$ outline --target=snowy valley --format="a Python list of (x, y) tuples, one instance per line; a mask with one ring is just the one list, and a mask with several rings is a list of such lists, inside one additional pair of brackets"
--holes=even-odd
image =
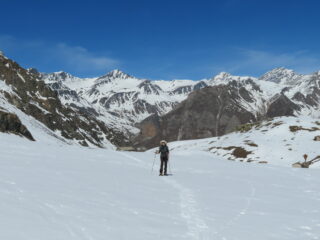
[[(287, 167), (227, 161), (210, 153), (193, 149), (173, 150), (170, 156), (170, 168), (172, 175), (165, 177), (158, 177), (158, 159), (152, 171), (154, 152), (139, 153), (87, 148), (48, 141), (33, 142), (15, 135), (0, 133), (1, 148), (0, 205), (1, 239), (13, 240), (56, 239), (64, 240), (77, 239), (99, 240), (106, 239), (199, 239), (241, 240), (254, 239), (269, 240), (273, 239), (282, 240), (320, 239), (320, 220), (319, 216), (320, 202), (319, 184), (319, 169), (298, 169)], [(177, 144), (173, 143), (168, 145), (177, 149)]]
[[(246, 240), (250, 239), (273, 240), (297, 240), (320, 239), (320, 193), (319, 162), (311, 165), (310, 169), (292, 168), (292, 164), (301, 161), (304, 154), (308, 154), (310, 159), (319, 156), (320, 125), (319, 118), (319, 94), (320, 80), (319, 73), (300, 75), (282, 68), (271, 71), (259, 79), (250, 77), (236, 77), (223, 72), (211, 79), (196, 81), (187, 80), (157, 81), (136, 78), (117, 70), (98, 78), (82, 79), (63, 72), (44, 74), (32, 69), (24, 69), (6, 57), (0, 55), (0, 141), (1, 145), (0, 186), (0, 238), (8, 240), (25, 240), (44, 239), (48, 240), (153, 239)], [(159, 161), (153, 147), (163, 136), (170, 141), (169, 177), (158, 177)], [(135, 144), (126, 140), (138, 134), (137, 142), (149, 142), (150, 150), (143, 152), (116, 151), (117, 147)]]

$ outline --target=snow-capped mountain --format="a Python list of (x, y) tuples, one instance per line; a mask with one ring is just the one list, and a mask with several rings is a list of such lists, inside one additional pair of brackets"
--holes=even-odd
[(276, 83), (279, 83), (291, 85), (295, 83), (295, 80), (301, 78), (299, 77), (303, 76), (297, 73), (292, 70), (287, 69), (282, 67), (278, 68), (276, 68), (266, 73), (259, 78), (261, 80), (268, 81)]
[[(60, 72), (48, 74), (42, 74), (42, 78), (55, 89), (66, 104), (82, 105), (81, 101), (86, 101), (95, 109), (107, 112), (126, 120), (128, 124), (136, 124), (152, 114), (162, 115), (170, 111), (176, 105), (187, 97), (189, 93), (207, 86), (205, 81), (180, 80), (170, 81), (153, 81), (146, 79), (141, 79), (134, 77), (119, 70), (114, 70), (100, 77), (94, 78), (81, 79), (64, 72)], [(63, 91), (67, 88), (70, 89), (69, 93)], [(74, 92), (78, 93), (76, 98)], [(59, 82), (59, 86), (55, 85)]]
[[(42, 74), (42, 78), (56, 90), (58, 91), (67, 104), (83, 105), (88, 103), (95, 109), (103, 110), (120, 117), (126, 120), (128, 125), (141, 122), (144, 119), (152, 114), (163, 115), (169, 112), (179, 103), (186, 99), (191, 92), (210, 86), (225, 85), (230, 84), (239, 89), (239, 95), (245, 88), (248, 92), (252, 101), (246, 101), (245, 96), (241, 96), (245, 99), (240, 103), (254, 115), (261, 115), (265, 114), (269, 105), (283, 95), (296, 105), (298, 105), (295, 109), (294, 114), (317, 114), (317, 111), (313, 111), (316, 105), (318, 95), (317, 91), (319, 78), (317, 73), (309, 75), (303, 75), (295, 73), (294, 71), (283, 68), (277, 68), (265, 74), (259, 78), (234, 76), (228, 73), (223, 72), (210, 79), (205, 79), (197, 81), (187, 80), (179, 80), (165, 81), (157, 80), (153, 81), (134, 77), (119, 70), (114, 70), (100, 77), (94, 78), (77, 78), (67, 73), (61, 72), (46, 74)], [(69, 92), (64, 90), (70, 88)]]
[[(320, 80), (319, 73), (304, 75), (296, 73), (292, 70), (281, 68), (276, 68), (258, 78), (247, 76), (236, 76), (223, 72), (211, 78), (196, 81), (190, 80), (174, 80), (170, 81), (142, 79), (134, 77), (119, 70), (114, 70), (100, 77), (94, 78), (78, 78), (63, 72), (47, 74), (42, 74), (42, 78), (57, 92), (64, 103), (71, 106), (77, 106), (83, 109), (90, 109), (99, 113), (100, 119), (110, 122), (112, 118), (113, 126), (125, 130), (128, 134), (135, 135), (140, 131), (139, 137), (149, 141), (151, 136), (144, 134), (144, 125), (147, 124), (148, 131), (157, 136), (168, 137), (164, 132), (170, 132), (179, 137), (174, 140), (187, 139), (181, 136), (188, 136), (184, 132), (182, 125), (190, 122), (186, 113), (186, 107), (179, 113), (179, 104), (188, 99), (188, 111), (199, 108), (198, 94), (190, 106), (190, 93), (205, 91), (207, 87), (216, 88), (220, 86), (225, 86), (221, 92), (229, 103), (224, 107), (219, 99), (219, 94), (215, 95), (217, 99), (215, 107), (209, 98), (201, 98), (202, 104), (208, 104), (208, 112), (213, 111), (212, 115), (217, 116), (219, 108), (221, 111), (219, 117), (215, 117), (210, 120), (210, 114), (205, 114), (203, 119), (195, 125), (203, 126), (203, 122), (212, 123), (210, 130), (200, 130), (208, 133), (191, 134), (188, 138), (221, 135), (227, 132), (217, 128), (221, 124), (213, 124), (215, 118), (228, 121), (222, 116), (227, 110), (231, 119), (239, 119), (234, 121), (231, 127), (223, 128), (229, 131), (238, 124), (255, 121), (270, 117), (308, 115), (319, 118)], [(159, 128), (159, 121), (163, 123), (169, 121), (167, 125), (176, 126), (178, 121), (183, 121), (181, 125), (172, 131)], [(239, 112), (246, 112), (253, 117), (244, 118), (240, 121), (238, 116)], [(150, 131), (150, 119), (157, 127), (153, 126)], [(165, 117), (175, 115), (174, 110), (177, 116), (173, 118)], [(157, 117), (148, 118), (152, 115)], [(229, 111), (234, 108), (234, 112)], [(154, 120), (158, 118), (162, 120)]]
[[(160, 138), (164, 137), (173, 140), (207, 137), (222, 135), (229, 132), (239, 124), (256, 121), (267, 118), (282, 116), (309, 116), (317, 118), (320, 116), (320, 71), (307, 75), (298, 74), (291, 70), (280, 68), (274, 69), (258, 78), (247, 76), (236, 76), (223, 72), (211, 78), (196, 81), (190, 80), (174, 80), (170, 81), (142, 79), (123, 72), (119, 70), (114, 70), (102, 76), (94, 78), (82, 78), (76, 77), (62, 71), (53, 73), (40, 73), (34, 69), (25, 70), (2, 55), (3, 65), (1, 72), (3, 81), (1, 87), (3, 92), (7, 92), (6, 99), (9, 99), (8, 92), (13, 91), (12, 86), (21, 89), (14, 103), (29, 114), (39, 111), (26, 110), (20, 102), (30, 101), (26, 98), (22, 101), (18, 100), (26, 89), (23, 84), (25, 78), (32, 79), (34, 86), (43, 82), (54, 92), (49, 94), (53, 98), (58, 97), (62, 107), (104, 123), (109, 128), (122, 134), (126, 142), (130, 139), (135, 141), (142, 137), (144, 142), (154, 138), (153, 144)], [(34, 104), (48, 111), (41, 102), (42, 95), (30, 86), (26, 94), (33, 97)], [(44, 120), (48, 126), (53, 124), (48, 120)], [(201, 116), (198, 119), (192, 116)], [(12, 72), (7, 75), (7, 70)], [(204, 110), (199, 114), (200, 109)]]
[[(320, 115), (320, 78), (318, 72), (308, 75), (303, 75), (297, 74), (290, 70), (279, 68), (271, 71), (259, 79), (252, 77), (245, 77), (233, 76), (227, 73), (222, 73), (206, 81), (208, 87), (190, 93), (187, 99), (178, 104), (173, 110), (162, 116), (150, 116), (139, 123), (140, 133), (135, 139), (135, 144), (149, 148), (157, 145), (161, 139), (166, 139), (170, 141), (192, 139), (216, 136), (220, 136), (233, 131), (238, 125), (250, 122), (254, 122), (265, 119), (283, 116), (310, 116), (318, 119)], [(277, 77), (281, 78), (276, 81)]]

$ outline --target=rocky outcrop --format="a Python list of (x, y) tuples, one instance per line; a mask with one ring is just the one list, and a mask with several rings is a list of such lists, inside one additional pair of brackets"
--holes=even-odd
[(29, 131), (21, 122), (17, 115), (16, 115), (12, 113), (5, 112), (0, 110), (0, 132), (11, 133), (18, 135), (23, 136), (30, 140), (35, 141), (35, 140), (32, 135)]
[(269, 105), (268, 110), (266, 114), (267, 117), (270, 118), (282, 116), (294, 116), (295, 111), (299, 111), (300, 109), (299, 105), (298, 105), (294, 103), (287, 97), (283, 94), (278, 94), (280, 95), (275, 96), (271, 104)]

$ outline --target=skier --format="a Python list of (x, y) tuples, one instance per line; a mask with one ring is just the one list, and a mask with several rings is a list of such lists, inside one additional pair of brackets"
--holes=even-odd
[[(160, 167), (160, 172), (159, 176), (167, 176), (167, 167), (169, 155), (169, 149), (165, 140), (162, 140), (160, 143), (160, 145), (159, 150), (155, 153), (160, 153), (160, 158), (161, 162)], [(164, 169), (164, 173), (163, 171)]]

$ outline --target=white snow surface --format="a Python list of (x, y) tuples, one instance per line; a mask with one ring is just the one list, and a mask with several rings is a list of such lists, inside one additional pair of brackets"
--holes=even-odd
[(125, 239), (138, 240), (144, 239), (175, 240), (184, 239), (213, 240), (256, 240), (302, 240), (320, 239), (320, 214), (319, 169), (298, 169), (269, 165), (246, 164), (232, 161), (226, 161), (207, 152), (191, 150), (173, 151), (170, 155), (170, 168), (173, 175), (166, 177), (158, 177), (159, 159), (156, 160), (153, 172), (151, 172), (154, 156), (152, 152), (139, 153), (119, 152), (103, 149), (93, 149), (61, 144), (49, 144), (41, 142), (32, 142), (14, 135), (0, 133), (1, 153), (0, 176), (0, 239), (11, 240), (73, 240)]
[[(170, 143), (171, 151), (178, 152), (191, 151), (205, 151), (222, 158), (235, 161), (244, 161), (244, 164), (253, 164), (265, 161), (269, 164), (289, 167), (294, 163), (303, 161), (303, 155), (306, 154), (309, 156), (308, 161), (320, 155), (319, 149), (320, 145), (319, 141), (314, 141), (315, 136), (320, 136), (320, 123), (319, 119), (315, 119), (307, 116), (300, 116), (299, 118), (293, 117), (279, 117), (269, 121), (264, 121), (256, 125), (249, 132), (234, 132), (220, 137), (216, 137), (194, 140), (179, 141)], [(247, 151), (251, 152), (246, 158), (238, 158), (233, 155), (234, 147), (241, 147)], [(293, 132), (289, 128), (293, 126), (303, 127), (305, 129)], [(310, 166), (312, 168), (320, 168), (320, 161)], [(313, 131), (308, 131), (313, 129)]]

